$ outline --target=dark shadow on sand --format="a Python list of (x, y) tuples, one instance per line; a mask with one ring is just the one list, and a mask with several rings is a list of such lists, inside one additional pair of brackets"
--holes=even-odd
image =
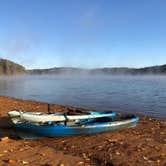
[(11, 139), (18, 139), (18, 138), (15, 132), (12, 128), (12, 123), (9, 117), (0, 117), (0, 139), (4, 137), (9, 137)]

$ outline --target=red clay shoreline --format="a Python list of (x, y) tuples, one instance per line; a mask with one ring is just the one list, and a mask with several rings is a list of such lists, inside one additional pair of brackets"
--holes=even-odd
[[(18, 139), (14, 131), (10, 128), (11, 124), (10, 120), (6, 113), (14, 109), (20, 109), (28, 111), (48, 112), (48, 103), (46, 103), (17, 99), (9, 97), (0, 96), (0, 165), (4, 166), (9, 165), (22, 166), (20, 165), (41, 166), (63, 166), (84, 165), (82, 166), (94, 165), (103, 166), (101, 165), (130, 166), (141, 166), (139, 165), (156, 166), (160, 165), (162, 166), (166, 165), (166, 121), (162, 120), (158, 120), (150, 117), (140, 116), (140, 121), (136, 127), (107, 133), (93, 135), (79, 136), (68, 137), (50, 138), (44, 138), (37, 140), (28, 140)], [(50, 104), (50, 111), (57, 111), (78, 110), (87, 111), (82, 108), (78, 108), (67, 106), (63, 106), (55, 104)]]

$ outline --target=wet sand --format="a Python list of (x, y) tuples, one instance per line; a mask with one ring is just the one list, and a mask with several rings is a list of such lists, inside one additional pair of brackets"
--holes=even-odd
[[(27, 140), (19, 139), (15, 133), (10, 127), (12, 125), (7, 115), (7, 112), (16, 109), (20, 109), (28, 111), (48, 112), (48, 104), (38, 102), (21, 100), (7, 97), (0, 96), (0, 162), (0, 166), (12, 165), (19, 166), (23, 165), (36, 166), (86, 166), (90, 165), (99, 166), (105, 165), (110, 166), (157, 166), (159, 165), (164, 166), (166, 165), (166, 121), (158, 120), (148, 117), (141, 116), (137, 126), (133, 128), (124, 129), (112, 132), (100, 134), (83, 136), (64, 137), (54, 138), (44, 138), (37, 140)], [(50, 108), (51, 111), (60, 111), (75, 110), (79, 108), (56, 105), (51, 105)]]

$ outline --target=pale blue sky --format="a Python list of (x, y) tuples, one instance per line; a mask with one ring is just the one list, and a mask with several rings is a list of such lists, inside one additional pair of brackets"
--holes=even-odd
[(166, 0), (0, 0), (0, 57), (9, 59), (22, 64), (27, 68), (46, 68), (58, 66), (88, 67), (92, 68), (101, 67), (139, 67), (155, 65), (166, 64)]

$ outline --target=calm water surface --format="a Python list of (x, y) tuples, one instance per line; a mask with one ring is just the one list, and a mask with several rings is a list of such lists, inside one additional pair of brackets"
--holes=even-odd
[(137, 113), (152, 116), (158, 118), (166, 119), (166, 76), (103, 76), (99, 77), (95, 76), (55, 76), (26, 76), (24, 77), (0, 78), (0, 95), (8, 96), (25, 99), (32, 100), (42, 101), (52, 103), (88, 108), (98, 110), (111, 110), (132, 113)]

